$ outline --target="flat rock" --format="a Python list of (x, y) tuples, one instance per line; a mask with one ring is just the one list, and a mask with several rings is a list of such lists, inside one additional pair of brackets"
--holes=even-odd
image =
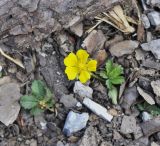
[(134, 86), (132, 87), (131, 87), (125, 90), (124, 95), (123, 101), (121, 106), (125, 109), (125, 112), (131, 111), (130, 110), (131, 105), (135, 102), (139, 95), (137, 90), (135, 86)]
[(147, 43), (145, 43), (141, 44), (142, 49), (145, 51), (151, 51), (156, 58), (156, 59), (160, 59), (160, 39), (156, 39), (158, 40), (153, 40)]
[(0, 109), (0, 121), (7, 126), (10, 124), (12, 124), (16, 119), (18, 115), (20, 110), (20, 106), (18, 102), (20, 98), (21, 94), (20, 93), (20, 89), (18, 84), (14, 83), (7, 83), (1, 86), (0, 87), (0, 106), (1, 104)]
[(90, 109), (91, 111), (105, 120), (111, 122), (111, 121), (113, 117), (112, 115), (108, 113), (106, 108), (95, 102), (88, 98), (84, 98), (83, 103), (86, 107)]
[(101, 137), (97, 129), (91, 126), (87, 128), (83, 137), (82, 136), (82, 140), (80, 142), (79, 146), (98, 146), (99, 145), (102, 138)]
[(92, 98), (93, 90), (93, 89), (88, 86), (84, 85), (79, 81), (76, 81), (74, 87), (73, 91), (75, 91), (73, 92), (79, 95), (79, 96), (85, 98), (85, 97), (90, 98)]
[(156, 7), (160, 8), (160, 0), (147, 0), (146, 3), (152, 7)]
[(83, 35), (83, 23), (81, 22), (77, 24), (70, 27), (70, 30), (76, 35), (80, 37)]
[(136, 48), (138, 47), (139, 43), (140, 42), (129, 40), (124, 40), (126, 41), (119, 42), (115, 44), (110, 46), (109, 50), (112, 55), (113, 56), (120, 57), (124, 55), (133, 53)]
[[(141, 65), (144, 67), (153, 69), (160, 70), (160, 63), (158, 62), (157, 62), (147, 59), (148, 60), (143, 60)], [(145, 72), (146, 72), (146, 71), (145, 70)], [(149, 72), (150, 72), (150, 71), (149, 70)]]
[(103, 49), (105, 41), (106, 41), (106, 39), (102, 31), (101, 30), (95, 31), (97, 30), (93, 30), (85, 39), (83, 42), (82, 47), (86, 49), (89, 54), (93, 54), (94, 52), (98, 50)]
[(160, 97), (160, 80), (155, 80), (157, 81), (152, 81), (151, 84), (153, 90), (156, 95)]
[(68, 109), (68, 108), (72, 108), (75, 107), (78, 101), (73, 97), (73, 94), (69, 94), (71, 95), (63, 95), (60, 100), (61, 104), (62, 102), (64, 106)]
[(63, 133), (68, 136), (70, 136), (74, 133), (79, 131), (80, 130), (81, 130), (86, 127), (87, 122), (89, 118), (89, 114), (87, 113), (81, 113), (83, 114), (76, 113), (72, 111), (71, 110), (67, 116), (67, 120), (66, 118), (65, 124), (63, 129)]
[(124, 116), (122, 122), (120, 130), (121, 133), (126, 134), (134, 133), (135, 132), (137, 127), (136, 122), (136, 121), (135, 117), (131, 116)]
[(148, 17), (150, 21), (151, 25), (152, 25), (158, 30), (160, 27), (160, 13), (156, 11), (155, 11), (148, 13)]
[(141, 126), (143, 132), (145, 136), (149, 136), (155, 133), (160, 131), (160, 116), (158, 116), (148, 121), (142, 123)]

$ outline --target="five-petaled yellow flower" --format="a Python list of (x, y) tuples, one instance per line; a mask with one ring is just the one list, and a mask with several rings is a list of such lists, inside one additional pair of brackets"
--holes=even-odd
[(81, 81), (79, 82), (86, 83), (91, 77), (91, 72), (95, 72), (96, 70), (97, 65), (97, 61), (92, 59), (88, 59), (89, 55), (86, 50), (81, 49), (79, 50), (78, 50), (76, 54), (72, 53), (71, 53), (64, 59), (64, 63), (66, 67), (65, 72), (67, 75), (69, 80), (73, 80), (77, 78)]

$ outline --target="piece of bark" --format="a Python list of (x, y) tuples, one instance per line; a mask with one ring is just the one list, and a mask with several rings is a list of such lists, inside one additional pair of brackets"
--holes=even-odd
[(43, 65), (41, 64), (40, 69), (40, 71), (46, 82), (50, 88), (50, 90), (51, 88), (53, 92), (55, 96), (56, 101), (57, 100), (60, 99), (63, 95), (68, 94), (68, 92), (67, 87), (66, 89), (67, 83), (68, 83), (63, 71), (60, 66), (60, 62), (59, 64), (57, 57), (58, 56), (55, 52), (55, 54), (53, 54), (49, 56), (44, 57), (42, 56), (38, 56), (38, 57), (41, 63), (42, 62), (43, 60)]
[(78, 0), (47, 0), (49, 1), (43, 0), (0, 0), (0, 31), (1, 43), (4, 43), (10, 47), (19, 48), (31, 47), (36, 49), (41, 47), (41, 41), (53, 32), (61, 30), (63, 27), (67, 28), (81, 21), (85, 18), (90, 18), (95, 16), (99, 13), (105, 11), (122, 0), (103, 0), (99, 1), (93, 0), (88, 0), (84, 1)]
[(153, 119), (145, 122), (141, 124), (141, 127), (143, 132), (145, 136), (149, 136), (155, 133), (160, 131), (160, 116), (158, 116)]

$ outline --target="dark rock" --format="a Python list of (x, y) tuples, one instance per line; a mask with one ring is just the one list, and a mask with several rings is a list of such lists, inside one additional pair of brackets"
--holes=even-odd
[(138, 82), (139, 86), (145, 90), (150, 91), (152, 91), (151, 86), (151, 82), (148, 78), (141, 76), (140, 75)]

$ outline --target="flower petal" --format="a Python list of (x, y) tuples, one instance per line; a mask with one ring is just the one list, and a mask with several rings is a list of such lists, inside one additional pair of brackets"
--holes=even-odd
[(85, 71), (81, 71), (79, 78), (79, 79), (81, 83), (85, 83), (89, 80), (91, 76), (89, 72)]
[(78, 69), (75, 67), (66, 67), (65, 72), (67, 75), (69, 80), (73, 80), (77, 77), (78, 73)]
[(96, 71), (97, 65), (97, 61), (95, 60), (90, 60), (87, 65), (88, 71)]
[(74, 53), (70, 53), (64, 60), (64, 64), (69, 67), (71, 67), (76, 66), (77, 62), (77, 57)]
[(81, 49), (77, 51), (76, 56), (78, 57), (78, 61), (80, 61), (82, 63), (86, 63), (89, 56), (89, 55), (86, 50)]

